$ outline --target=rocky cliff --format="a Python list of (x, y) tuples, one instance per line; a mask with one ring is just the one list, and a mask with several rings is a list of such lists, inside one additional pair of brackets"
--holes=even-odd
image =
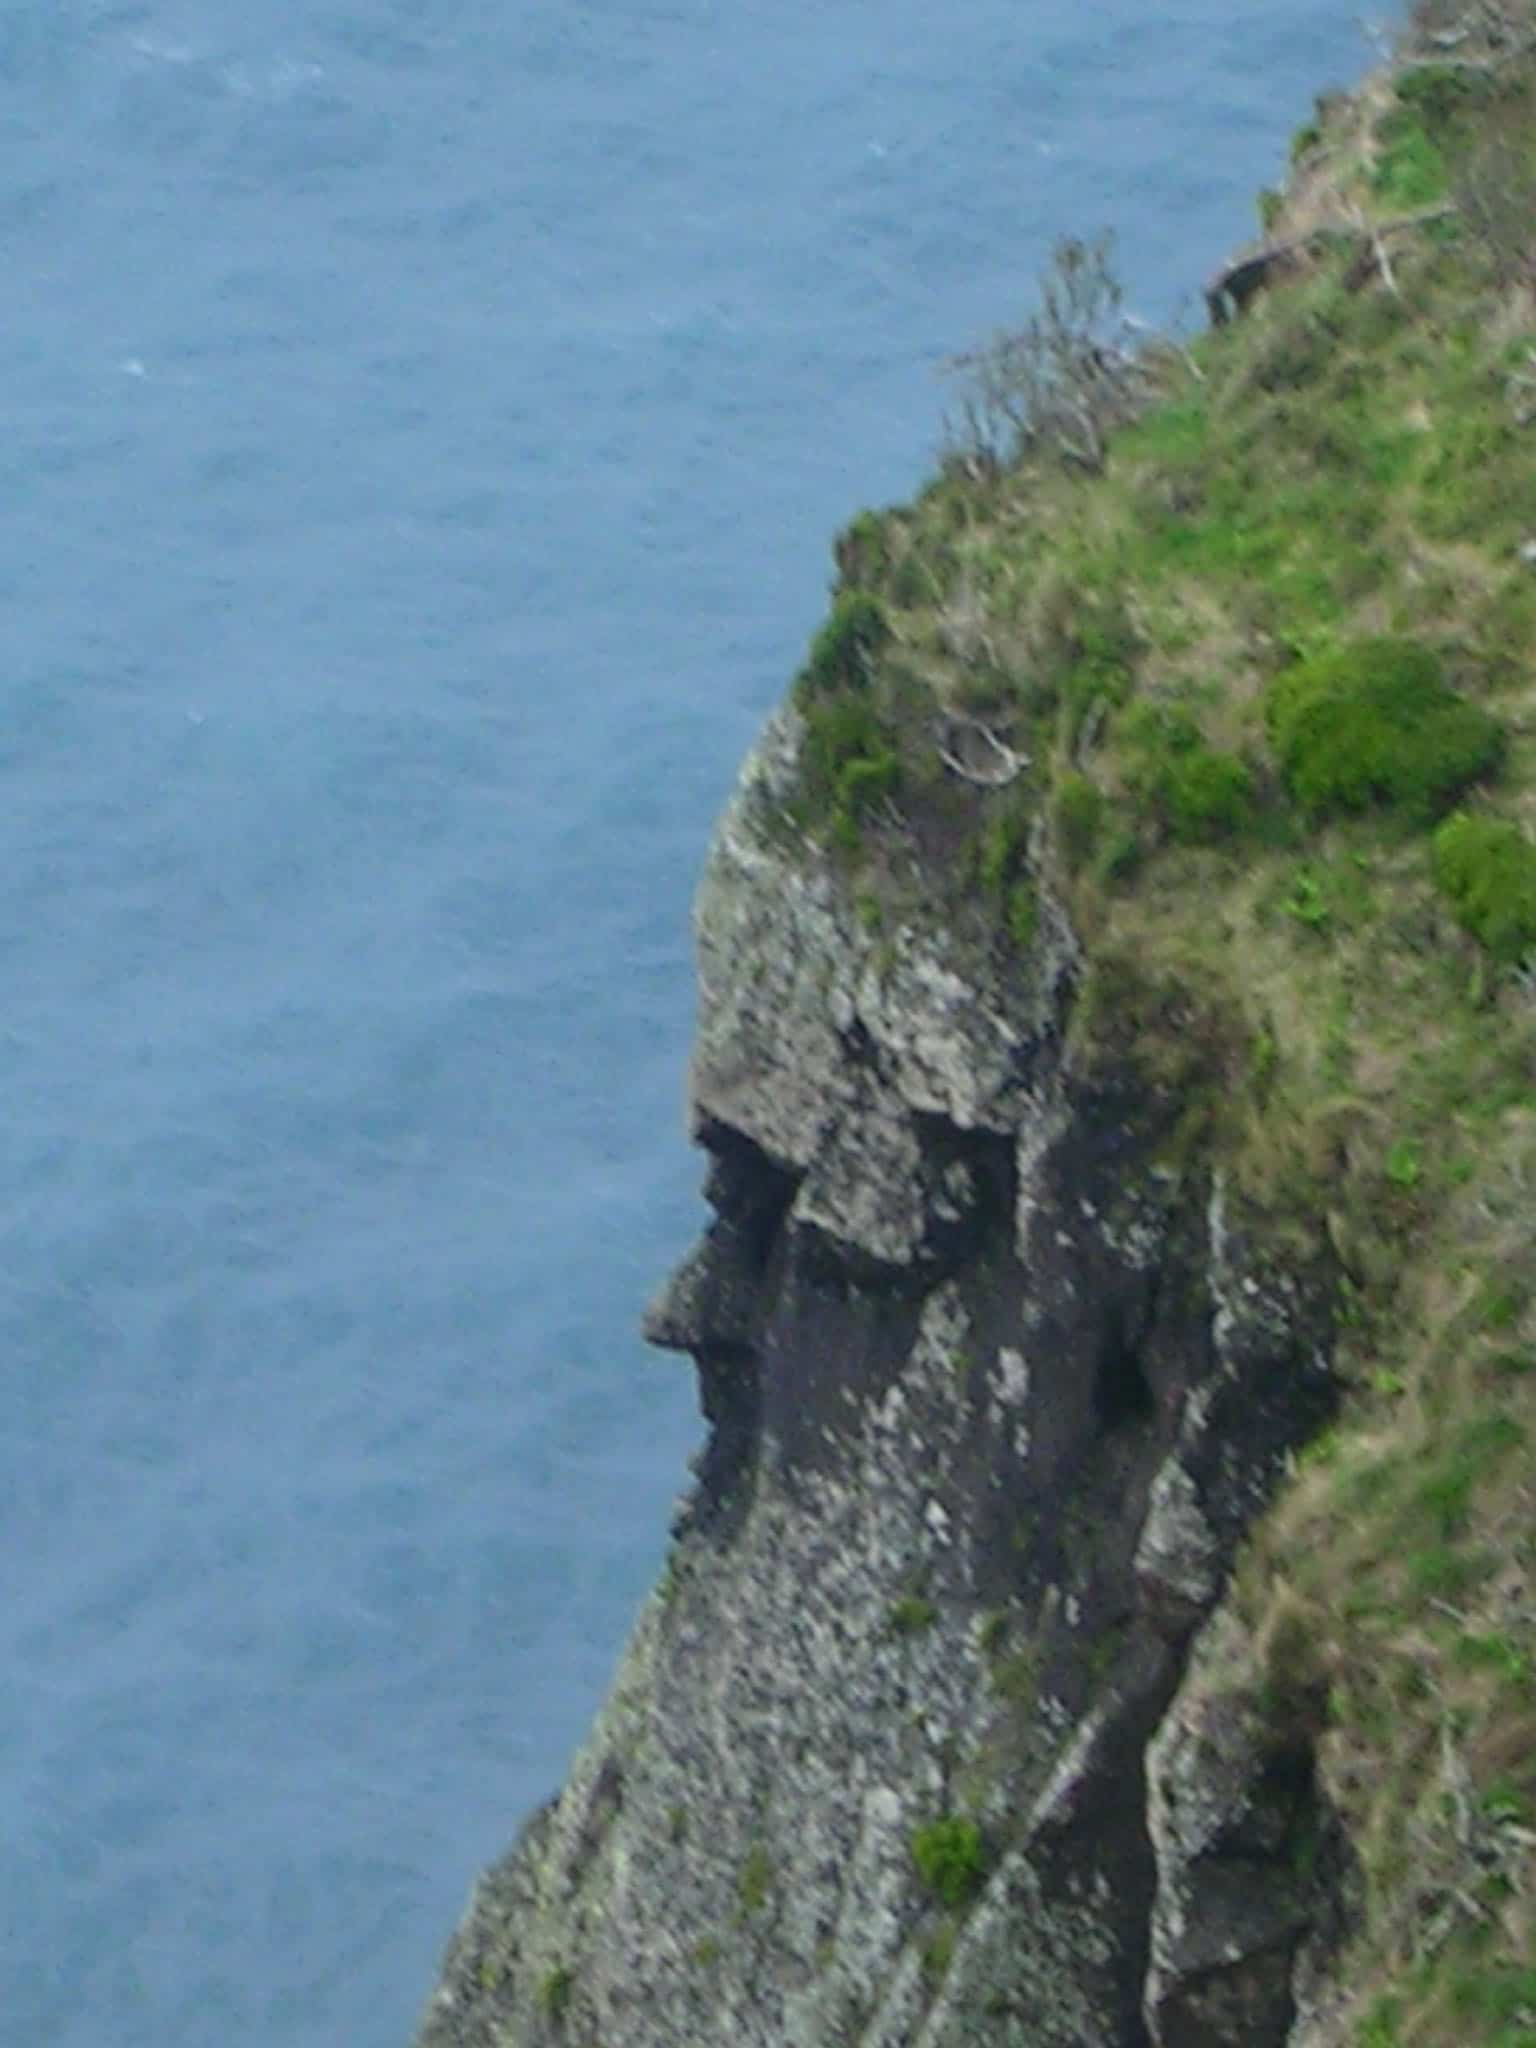
[(1206, 1156), (1171, 1144), (1182, 1104), (1075, 1050), (1069, 1026), (1081, 965), (1064, 913), (1047, 903), (1027, 958), (916, 927), (871, 936), (832, 867), (787, 826), (802, 726), (786, 712), (757, 747), (718, 833), (697, 909), (702, 1001), (691, 1101), (716, 1220), (649, 1311), (650, 1337), (694, 1356), (710, 1433), (667, 1567), (571, 1782), (479, 1889), (423, 2034), (423, 2048), (519, 2042), (884, 2044), (1281, 2043), (1334, 1921), (1342, 1859), (1297, 1702), (1223, 1684), (1220, 1633), (1204, 1634), (1238, 1539), (1291, 1451), (1329, 1412), (1328, 1307), (1319, 1278), (1277, 1268)]
[(1167, 348), (1125, 330), (1102, 247), (1064, 243), (1032, 323), (971, 360), (970, 436), (912, 505), (859, 516), (838, 542), (839, 592), (788, 704), (768, 725), (718, 830), (696, 909), (701, 1001), (690, 1108), (715, 1219), (648, 1312), (653, 1342), (692, 1355), (709, 1432), (665, 1569), (569, 1782), (479, 1885), (423, 2024), (419, 2048), (1315, 2048), (1529, 2048), (1536, 2035), (1536, 1285), (1536, 575), (1536, 9), (1498, 0), (1462, 15), (1426, 0), (1395, 63), (1300, 131), (1287, 190), (1263, 198), (1264, 241), (1212, 280), (1210, 334)]

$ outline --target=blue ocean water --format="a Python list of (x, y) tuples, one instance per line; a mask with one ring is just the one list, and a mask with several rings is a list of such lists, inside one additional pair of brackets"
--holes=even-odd
[(709, 827), (737, 760), (819, 615), (832, 528), (920, 479), (939, 434), (938, 358), (1017, 313), (1054, 234), (1117, 224), (1134, 305), (1165, 318), (1237, 239), (1313, 92), (1366, 60), (1347, 0), (1177, 0), (1166, 8), (886, 0), (13, 0), (0, 22), (0, 222), (8, 290), (0, 337), (0, 948), (1, 1520), (8, 1563), (0, 1648), (0, 2042), (66, 2048), (380, 2048), (405, 2041), (471, 1877), (561, 1774), (657, 1561), (696, 1425), (688, 1374), (638, 1346), (638, 1306), (695, 1226), (694, 1176), (678, 1117), (692, 1001), (685, 911)]

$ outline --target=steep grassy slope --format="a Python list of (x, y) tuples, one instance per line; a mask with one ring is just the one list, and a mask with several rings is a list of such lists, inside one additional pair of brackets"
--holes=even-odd
[(1480, 10), (1421, 9), (1399, 61), (1299, 133), (1287, 190), (1263, 196), (1263, 246), (1212, 287), (1218, 325), (1187, 349), (1131, 340), (1096, 249), (1065, 246), (1033, 329), (980, 349), (963, 370), (964, 426), (938, 480), (910, 507), (861, 515), (838, 542), (839, 591), (797, 689), (808, 732), (801, 792), (784, 825), (833, 849), (871, 933), (941, 910), (978, 950), (1028, 951), (1043, 890), (1065, 903), (1090, 963), (1072, 1027), (1085, 1060), (1100, 1046), (1185, 1103), (1175, 1144), (1214, 1144), (1250, 1197), (1302, 1248), (1325, 1236), (1344, 1275), (1348, 1406), (1248, 1548), (1237, 1589), (1276, 1693), (1326, 1715), (1325, 1768), (1363, 1860), (1348, 2037), (1365, 2044), (1536, 2044), (1536, 1462), (1536, 5), (1507, 0)]

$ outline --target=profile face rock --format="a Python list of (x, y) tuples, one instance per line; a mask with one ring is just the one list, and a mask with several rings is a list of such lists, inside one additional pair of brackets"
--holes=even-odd
[[(423, 2048), (541, 2042), (554, 2022), (539, 1985), (558, 1983), (560, 2039), (648, 2048), (726, 2044), (959, 2048), (980, 2037), (1063, 2048), (1144, 2041), (1146, 2000), (1180, 2011), (1197, 1944), (1176, 1937), (1192, 1854), (1177, 1827), (1151, 1834), (1144, 1755), (1158, 1731), (1178, 1772), (1189, 1749), (1173, 1738), (1195, 1639), (1219, 1599), (1233, 1547), (1290, 1449), (1329, 1409), (1325, 1320), (1303, 1287), (1269, 1273), (1211, 1160), (1166, 1164), (1167, 1108), (1111, 1061), (1078, 1062), (1068, 1028), (1082, 961), (1074, 935), (1045, 892), (1030, 954), (1001, 956), (940, 921), (867, 931), (836, 863), (785, 825), (800, 721), (789, 711), (769, 724), (719, 828), (697, 903), (701, 1011), (690, 1085), (690, 1130), (707, 1155), (711, 1221), (646, 1311), (647, 1337), (693, 1357), (708, 1433), (660, 1588), (644, 1610), (606, 1706), (562, 1793), (478, 1892), (423, 2033)], [(1220, 1966), (1229, 1999), (1264, 2040), (1302, 1944), (1322, 1936), (1279, 1877), (1256, 1888), (1251, 1941)], [(1327, 1830), (1302, 1766), (1290, 1826)], [(1261, 1726), (1241, 1752), (1258, 1782), (1269, 1755)]]

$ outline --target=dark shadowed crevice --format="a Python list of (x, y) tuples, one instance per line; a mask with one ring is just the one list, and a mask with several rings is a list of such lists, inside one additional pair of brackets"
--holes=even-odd
[(761, 1268), (767, 1261), (799, 1184), (800, 1175), (775, 1161), (757, 1142), (733, 1126), (708, 1117), (698, 1126), (694, 1137), (710, 1158), (703, 1191), (705, 1199), (723, 1220), (733, 1226), (745, 1253)]
[(761, 1430), (762, 1402), (761, 1373), (756, 1352), (720, 1347), (696, 1353), (700, 1406), (709, 1428), (705, 1444), (692, 1460), (696, 1481), (680, 1525), (724, 1529), (735, 1527), (750, 1500), (752, 1477)]
[(1114, 1306), (1106, 1323), (1095, 1364), (1094, 1401), (1095, 1417), (1104, 1433), (1149, 1422), (1156, 1414), (1155, 1396), (1141, 1359), (1140, 1347), (1127, 1337), (1123, 1308)]

